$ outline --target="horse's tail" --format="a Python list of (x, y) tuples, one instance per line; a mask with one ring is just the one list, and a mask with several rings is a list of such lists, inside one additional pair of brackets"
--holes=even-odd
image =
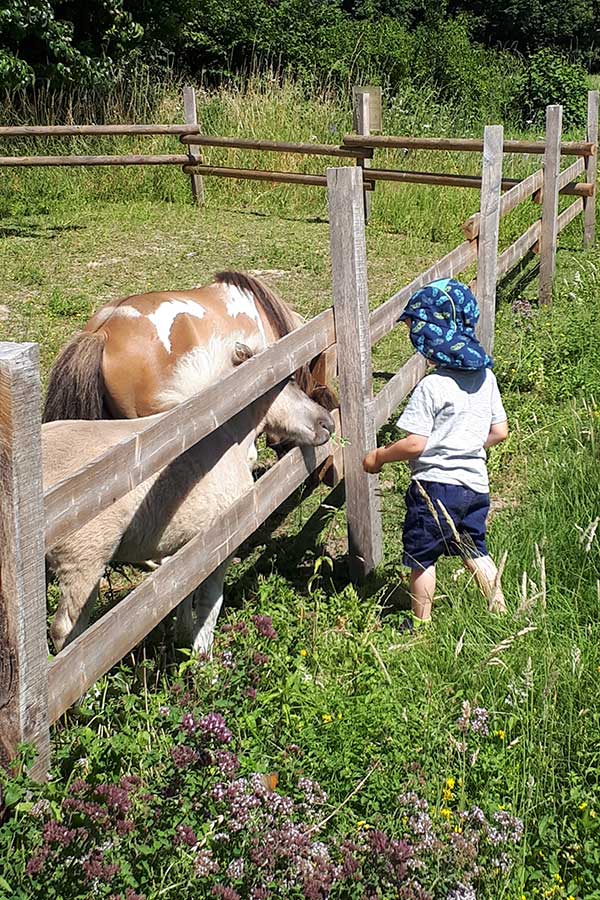
[(105, 388), (102, 370), (102, 358), (107, 336), (104, 331), (97, 332), (82, 332), (74, 337), (62, 350), (51, 369), (43, 414), (43, 422), (72, 419), (101, 419), (110, 417), (107, 413), (105, 401)]

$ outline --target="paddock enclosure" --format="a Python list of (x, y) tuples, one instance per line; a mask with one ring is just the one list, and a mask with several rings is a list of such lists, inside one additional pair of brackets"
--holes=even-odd
[[(235, 139), (203, 135), (196, 123), (193, 93), (186, 91), (186, 125), (56, 126), (0, 128), (1, 138), (46, 134), (171, 134), (180, 138), (190, 152), (166, 157), (0, 157), (0, 166), (77, 165), (181, 165), (198, 202), (202, 202), (202, 176), (275, 179), (299, 175), (291, 183), (322, 185), (328, 192), (332, 278), (332, 306), (239, 367), (235, 372), (169, 412), (134, 438), (124, 441), (45, 493), (41, 473), (41, 389), (38, 352), (36, 344), (0, 343), (0, 763), (9, 763), (21, 741), (33, 742), (39, 749), (33, 772), (42, 779), (49, 769), (50, 727), (96, 681), (135, 646), (246, 539), (329, 457), (345, 486), (349, 555), (353, 577), (362, 578), (382, 560), (382, 528), (375, 476), (367, 476), (360, 465), (364, 452), (376, 445), (377, 432), (422, 376), (426, 362), (415, 353), (376, 395), (372, 383), (371, 347), (392, 331), (411, 293), (434, 279), (458, 276), (475, 265), (473, 285), (481, 307), (480, 338), (489, 352), (493, 347), (497, 283), (532, 251), (540, 254), (539, 302), (551, 303), (558, 233), (582, 213), (585, 246), (593, 242), (598, 123), (598, 91), (589, 92), (586, 140), (562, 142), (562, 107), (547, 107), (545, 141), (504, 141), (502, 126), (486, 126), (482, 140), (421, 138), (369, 134), (379, 128), (377, 92), (358, 89), (355, 94), (355, 132), (336, 146)], [(296, 448), (271, 467), (240, 500), (229, 508), (211, 533), (198, 535), (55, 657), (48, 659), (44, 548), (78, 528), (265, 393), (324, 350), (339, 381), (340, 409), (335, 413), (337, 438), (320, 448)], [(451, 185), (481, 190), (480, 210), (463, 224), (465, 240), (369, 313), (366, 242), (370, 192), (379, 180)], [(200, 154), (202, 146), (251, 146), (267, 153), (291, 152), (338, 157), (353, 162), (309, 176), (265, 170), (231, 170), (203, 165)], [(378, 147), (449, 149), (482, 155), (481, 177), (377, 169), (372, 163)], [(539, 204), (540, 218), (501, 253), (497, 252), (500, 220), (531, 197)], [(503, 156), (508, 153), (540, 154), (542, 167), (521, 181), (503, 178)], [(576, 198), (559, 214), (560, 193)]]

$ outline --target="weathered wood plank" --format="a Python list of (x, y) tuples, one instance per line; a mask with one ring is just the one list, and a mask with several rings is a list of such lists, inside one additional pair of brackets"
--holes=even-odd
[(433, 264), (426, 270), (373, 311), (370, 318), (371, 336), (372, 344), (376, 343), (392, 330), (397, 323), (399, 317), (411, 295), (422, 286), (434, 280), (457, 275), (470, 265), (477, 258), (476, 241), (465, 241)]
[(45, 570), (43, 533), (44, 529), (41, 457), (41, 395), (38, 346), (34, 344), (0, 343), (0, 765), (7, 765), (14, 756), (19, 742), (32, 742), (39, 752), (31, 773), (36, 777), (44, 779), (49, 767), (49, 747)]
[(414, 354), (378, 393), (375, 397), (375, 421), (377, 429), (381, 428), (389, 419), (396, 408), (415, 386), (425, 374), (426, 366), (425, 358), (419, 354)]
[[(343, 139), (343, 145), (349, 147), (416, 149), (473, 152), (483, 152), (483, 141), (479, 139), (433, 138), (405, 136), (376, 136), (362, 137), (356, 134), (346, 134)], [(506, 140), (503, 146), (503, 153), (545, 154), (545, 142), (538, 141)], [(591, 156), (597, 152), (596, 142), (586, 141), (582, 142), (563, 142), (560, 147), (561, 155)]]
[(498, 281), (512, 269), (533, 247), (539, 239), (541, 228), (541, 222), (537, 221), (512, 244), (499, 255), (497, 266), (497, 277)]
[(558, 179), (559, 191), (571, 186), (571, 182), (574, 182), (577, 177), (585, 171), (585, 160), (582, 158), (578, 158), (575, 162), (560, 172)]
[(382, 528), (375, 478), (362, 470), (362, 459), (365, 453), (376, 446), (376, 434), (372, 385), (371, 340), (369, 325), (365, 230), (361, 172), (356, 168), (331, 168), (327, 170), (332, 272), (332, 285), (340, 390), (340, 409), (344, 447), (344, 462), (349, 548), (351, 571), (355, 577), (363, 577), (379, 563), (382, 557)]
[[(353, 88), (353, 126), (356, 132), (361, 135), (368, 136), (371, 132), (371, 92), (367, 89)], [(371, 209), (371, 195), (365, 190), (363, 196), (363, 202), (365, 223), (369, 221)], [(363, 171), (371, 167), (371, 160), (368, 158), (363, 158), (357, 161)]]
[[(49, 669), (49, 718), (53, 723), (100, 677), (137, 645), (154, 627), (224, 561), (265, 521), (267, 517), (297, 489), (311, 472), (333, 453), (336, 467), (343, 468), (341, 448), (328, 443), (318, 448), (297, 448), (291, 451), (270, 469), (258, 482), (224, 513), (209, 532), (198, 535), (106, 614), (52, 660)], [(339, 417), (336, 411), (334, 418), (339, 432)]]
[(480, 316), (478, 332), (482, 345), (488, 354), (492, 354), (494, 341), (497, 268), (503, 156), (503, 126), (485, 126), (484, 139), (480, 223), (478, 242), (477, 294), (480, 308)]
[(190, 161), (190, 157), (182, 154), (171, 155), (164, 154), (160, 155), (113, 155), (95, 156), (91, 155), (65, 156), (52, 156), (0, 157), (0, 167), (58, 167), (62, 166), (69, 167), (81, 166), (142, 165), (187, 165)]
[[(597, 177), (597, 155), (586, 158), (586, 183), (590, 185), (594, 191), (584, 204), (584, 247), (590, 247), (595, 241), (595, 193)], [(599, 91), (588, 91), (587, 130), (587, 140), (597, 144), (598, 140), (599, 100)]]
[[(197, 117), (196, 96), (194, 86), (186, 85), (183, 90), (184, 112), (184, 117), (186, 124), (197, 126)], [(198, 174), (190, 174), (190, 181), (193, 199), (200, 207), (204, 202), (204, 190), (202, 176)], [(191, 144), (189, 147), (189, 162), (195, 161), (202, 163), (201, 147), (197, 144)]]
[(543, 165), (544, 173), (540, 243), (539, 299), (541, 304), (549, 304), (552, 299), (552, 287), (556, 263), (557, 228), (562, 124), (562, 107), (558, 105), (547, 106), (546, 123), (546, 148)]
[(255, 150), (265, 152), (277, 152), (289, 154), (308, 155), (354, 159), (373, 156), (373, 150), (366, 148), (346, 148), (335, 145), (312, 143), (286, 142), (251, 138), (223, 137), (199, 133), (191, 135), (182, 135), (180, 139), (183, 144), (195, 144), (201, 146), (211, 146), (232, 149)]
[[(515, 208), (522, 202), (532, 196), (541, 188), (543, 181), (543, 171), (540, 169), (518, 183), (504, 193), (501, 198), (500, 213), (500, 217), (502, 218)], [(479, 235), (480, 213), (477, 212), (464, 222), (462, 226), (463, 233), (468, 240), (473, 240)]]
[(171, 410), (158, 420), (153, 422), (137, 435), (122, 442), (66, 480), (52, 487), (45, 495), (46, 519), (46, 543), (49, 547), (59, 538), (79, 528), (166, 464), (214, 430), (262, 394), (279, 383), (334, 342), (333, 311), (329, 309), (248, 361), (226, 378)]
[(557, 232), (560, 233), (579, 214), (584, 211), (584, 202), (582, 198), (578, 198), (561, 213), (559, 215), (557, 219)]

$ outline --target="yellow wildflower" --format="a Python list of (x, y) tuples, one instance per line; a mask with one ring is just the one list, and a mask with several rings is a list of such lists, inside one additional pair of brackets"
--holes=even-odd
[(303, 647), (300, 651), (300, 656), (305, 657), (307, 656), (307, 650), (304, 648)]
[(443, 801), (448, 801), (452, 800), (454, 796), (451, 790), (447, 789), (444, 789), (442, 796)]
[(504, 730), (501, 729), (494, 732), (494, 735), (498, 737), (500, 741), (504, 741), (506, 736)]
[(445, 820), (449, 820), (452, 816), (452, 811), (447, 808), (443, 808), (440, 810), (440, 814)]
[(581, 811), (585, 811), (586, 810), (588, 806), (587, 802), (583, 801), (579, 806), (579, 810)]
[(323, 714), (322, 716), (322, 720), (324, 724), (330, 724), (333, 720), (332, 716), (329, 714)]
[(451, 790), (453, 790), (455, 786), (455, 781), (454, 777), (448, 777), (446, 780), (446, 787)]
[(559, 884), (562, 883), (562, 878), (559, 873), (555, 873), (553, 877), (553, 880), (557, 883)]
[(358, 822), (357, 820), (356, 826), (357, 830), (359, 830), (364, 827), (367, 823), (366, 824), (366, 820), (359, 820)]
[(592, 809), (589, 813), (590, 818), (596, 818), (597, 816), (597, 815), (596, 811)]

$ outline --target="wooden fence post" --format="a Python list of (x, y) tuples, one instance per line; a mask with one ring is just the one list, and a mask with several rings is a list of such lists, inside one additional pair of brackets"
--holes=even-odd
[(556, 254), (558, 227), (559, 180), (561, 152), (560, 148), (562, 131), (562, 106), (558, 105), (547, 106), (546, 117), (546, 146), (543, 162), (543, 185), (540, 248), (539, 302), (547, 305), (552, 299), (552, 288), (556, 262)]
[[(594, 193), (589, 197), (584, 198), (584, 247), (592, 246), (595, 239), (595, 203), (597, 186), (596, 182), (597, 174), (597, 148), (594, 156), (589, 156), (585, 158), (586, 174), (585, 182), (594, 185)], [(587, 126), (587, 140), (598, 146), (599, 91), (588, 91)]]
[(7, 765), (14, 756), (19, 743), (32, 742), (39, 752), (30, 773), (41, 780), (47, 774), (50, 756), (48, 714), (48, 651), (46, 635), (46, 598), (44, 544), (44, 514), (41, 445), (41, 396), (38, 347), (34, 344), (0, 343), (0, 764)]
[(484, 132), (484, 145), (483, 149), (480, 224), (478, 239), (478, 260), (476, 289), (480, 308), (479, 337), (487, 353), (492, 354), (494, 341), (497, 271), (503, 156), (503, 126), (486, 126)]
[[(382, 126), (381, 99), (381, 88), (356, 86), (353, 89), (353, 130), (360, 135), (369, 135), (374, 131), (380, 131)], [(371, 192), (364, 190), (363, 194), (364, 200), (364, 219), (368, 222), (371, 210)], [(358, 159), (358, 164), (363, 170), (371, 167), (371, 160), (367, 158)]]
[(362, 459), (365, 453), (376, 446), (375, 410), (372, 388), (371, 344), (369, 322), (366, 249), (363, 207), (363, 189), (362, 174), (356, 166), (327, 169), (333, 301), (338, 358), (343, 449), (351, 575), (359, 578), (369, 573), (382, 560), (382, 525), (376, 488), (377, 479), (362, 470)]
[[(197, 112), (195, 90), (193, 86), (186, 85), (183, 90), (184, 110), (184, 118), (186, 124), (197, 124)], [(192, 194), (194, 199), (199, 206), (204, 203), (204, 192), (202, 175), (197, 174), (190, 174)], [(202, 162), (202, 147), (197, 145), (188, 145), (188, 152), (191, 157), (195, 156), (201, 164)]]

